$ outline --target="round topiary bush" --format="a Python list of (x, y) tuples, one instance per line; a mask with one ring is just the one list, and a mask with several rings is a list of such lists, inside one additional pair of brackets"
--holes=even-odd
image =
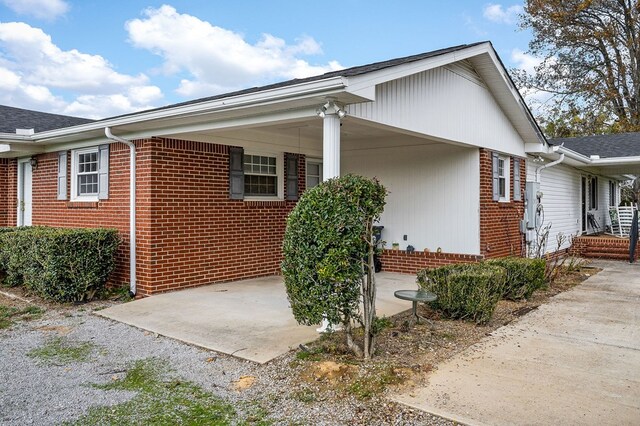
[[(375, 288), (373, 255), (375, 248), (372, 241), (373, 224), (383, 211), (387, 191), (377, 180), (354, 175), (348, 175), (331, 179), (305, 192), (288, 218), (284, 241), (282, 270), (289, 300), (297, 322), (307, 325), (318, 324), (325, 317), (333, 324), (343, 323), (347, 332), (347, 340), (351, 339), (350, 324), (352, 320), (359, 320), (365, 327), (364, 354), (367, 358), (372, 351), (373, 340), (371, 326), (375, 317)], [(359, 304), (362, 295), (364, 303), (363, 317), (359, 316)]]

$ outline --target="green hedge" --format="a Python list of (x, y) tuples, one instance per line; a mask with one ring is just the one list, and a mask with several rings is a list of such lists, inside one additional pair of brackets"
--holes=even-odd
[(504, 258), (489, 260), (486, 263), (502, 267), (506, 270), (506, 280), (503, 294), (503, 298), (513, 300), (528, 299), (536, 289), (542, 288), (545, 284), (545, 273), (546, 263), (544, 259), (534, 259), (509, 257)]
[(474, 264), (456, 264), (433, 269), (426, 269), (418, 272), (418, 283), (420, 287), (436, 294), (439, 298), (433, 303), (434, 307), (442, 311), (451, 318), (464, 319), (469, 319), (481, 324), (489, 321), (502, 295), (506, 278), (505, 268), (485, 263), (476, 263)]
[(0, 229), (0, 266), (6, 274), (5, 283), (12, 286), (23, 285), (44, 298), (60, 302), (73, 302), (89, 300), (103, 290), (107, 279), (115, 265), (115, 253), (120, 242), (117, 231), (113, 229), (78, 229), (39, 227)]

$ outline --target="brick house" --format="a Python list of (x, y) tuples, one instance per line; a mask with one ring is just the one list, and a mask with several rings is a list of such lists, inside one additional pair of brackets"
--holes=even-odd
[[(130, 283), (139, 296), (211, 283), (278, 274), (286, 218), (305, 189), (331, 177), (351, 173), (378, 177), (390, 191), (381, 221), (387, 249), (383, 255), (383, 269), (410, 274), (425, 266), (525, 253), (525, 238), (519, 227), (525, 211), (524, 196), (529, 154), (548, 153), (549, 147), (490, 43), (485, 42), (460, 46), (178, 104), (102, 120), (67, 123), (39, 129), (38, 113), (24, 114), (35, 123), (15, 128), (34, 130), (0, 129), (0, 225), (102, 226), (118, 228), (123, 238), (113, 282)], [(404, 250), (410, 245), (416, 249), (412, 254)], [(390, 249), (397, 242), (401, 250)]]

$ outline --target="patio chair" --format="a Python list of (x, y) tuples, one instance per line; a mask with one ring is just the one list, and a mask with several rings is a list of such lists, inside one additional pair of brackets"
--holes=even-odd
[(619, 222), (620, 226), (620, 237), (628, 237), (630, 233), (634, 215), (635, 207), (633, 206), (619, 206), (617, 209)]

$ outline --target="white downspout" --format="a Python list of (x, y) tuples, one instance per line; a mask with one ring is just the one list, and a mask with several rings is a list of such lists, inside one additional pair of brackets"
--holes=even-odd
[(565, 158), (565, 154), (561, 152), (559, 159), (552, 162), (548, 164), (541, 166), (536, 169), (535, 176), (535, 182), (540, 183), (540, 174), (542, 170), (555, 166), (563, 162)]
[(105, 136), (112, 141), (122, 143), (128, 146), (130, 150), (130, 292), (132, 296), (136, 296), (136, 149), (133, 143), (125, 139), (119, 137), (112, 134), (109, 127), (105, 127)]

